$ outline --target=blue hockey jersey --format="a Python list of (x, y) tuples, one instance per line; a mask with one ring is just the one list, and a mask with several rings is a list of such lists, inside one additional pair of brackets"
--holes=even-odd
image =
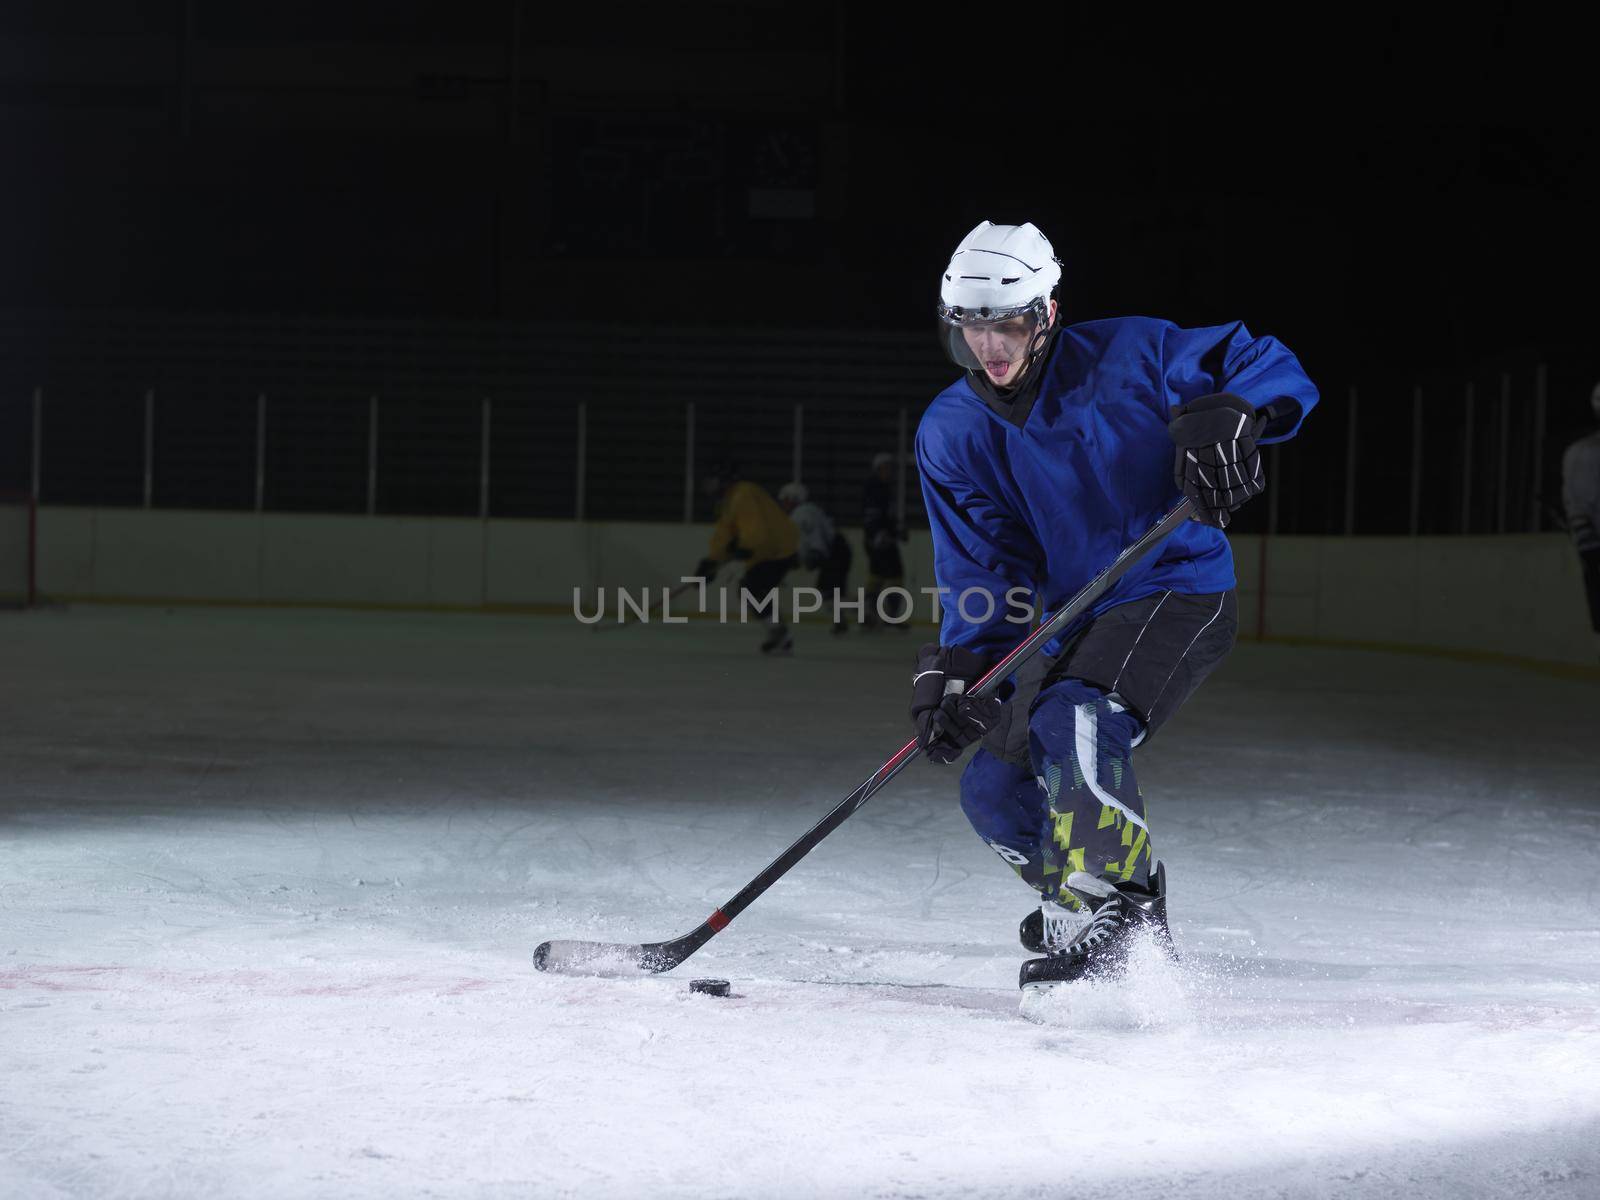
[[(1294, 355), (1272, 337), (1253, 338), (1242, 324), (1186, 329), (1162, 320), (1134, 317), (1089, 322), (1061, 328), (1041, 365), (1035, 398), (1025, 412), (1004, 412), (980, 396), (966, 376), (938, 395), (920, 420), (915, 449), (933, 541), (937, 584), (945, 590), (941, 641), (997, 657), (1009, 651), (1030, 632), (1003, 599), (1013, 589), (1023, 589), (1050, 614), (1182, 499), (1173, 477), (1175, 449), (1167, 431), (1171, 408), (1211, 393), (1232, 392), (1259, 408), (1273, 401), (1293, 400), (1259, 441), (1272, 442), (1292, 437), (1319, 394)], [(1232, 552), (1223, 531), (1190, 521), (1119, 581), (1082, 621), (1108, 608), (1166, 590), (1196, 595), (1234, 587)], [(980, 593), (995, 598), (991, 615)], [(957, 601), (966, 592), (965, 615)]]

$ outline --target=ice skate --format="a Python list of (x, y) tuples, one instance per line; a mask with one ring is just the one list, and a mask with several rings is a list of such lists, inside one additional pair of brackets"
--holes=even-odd
[(1018, 984), (1025, 991), (1037, 987), (1088, 979), (1114, 978), (1123, 972), (1133, 941), (1142, 933), (1152, 932), (1158, 944), (1172, 954), (1172, 944), (1166, 916), (1166, 889), (1164, 865), (1157, 863), (1148, 889), (1132, 884), (1117, 885), (1083, 872), (1073, 872), (1066, 886), (1092, 910), (1092, 917), (1061, 950), (1022, 963)]
[(785, 656), (792, 653), (794, 644), (792, 636), (787, 626), (777, 625), (771, 629), (760, 647), (760, 651), (763, 655), (772, 656)]
[(1019, 928), (1019, 939), (1023, 948), (1034, 954), (1053, 954), (1065, 949), (1074, 935), (1086, 922), (1085, 915), (1053, 901), (1045, 900), (1022, 919)]

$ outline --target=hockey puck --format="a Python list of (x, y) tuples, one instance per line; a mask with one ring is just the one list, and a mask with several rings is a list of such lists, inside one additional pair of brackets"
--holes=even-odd
[(690, 982), (689, 987), (691, 992), (726, 998), (730, 993), (730, 984), (728, 980), (714, 979), (695, 979)]

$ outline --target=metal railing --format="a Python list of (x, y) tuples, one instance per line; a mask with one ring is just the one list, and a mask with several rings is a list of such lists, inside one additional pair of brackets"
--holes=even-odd
[[(913, 526), (924, 520), (909, 448), (916, 419), (952, 373), (924, 336), (471, 322), (11, 314), (0, 325), (0, 488), (27, 489), (42, 503), (347, 513), (693, 521), (711, 516), (696, 476), (714, 457), (737, 456), (748, 475), (772, 489), (798, 476), (837, 521), (855, 523), (872, 455), (895, 452), (900, 511)], [(1560, 527), (1558, 455), (1587, 417), (1587, 404), (1551, 409), (1551, 390), (1588, 392), (1579, 367), (1558, 371), (1529, 355), (1427, 379), (1327, 386), (1301, 437), (1269, 451), (1267, 500), (1242, 509), (1233, 527), (1241, 532), (1404, 535), (1535, 531)]]
[[(1475, 535), (1536, 532), (1561, 528), (1559, 462), (1563, 446), (1584, 429), (1587, 405), (1573, 402), (1551, 419), (1551, 366), (1530, 353), (1517, 362), (1499, 362), (1453, 374), (1437, 373), (1424, 382), (1330, 386), (1298, 439), (1271, 448), (1267, 456), (1268, 504), (1243, 508), (1233, 528), (1241, 532), (1390, 535)], [(1576, 395), (1582, 379), (1581, 370), (1566, 370), (1562, 388)]]
[[(737, 457), (751, 477), (774, 489), (801, 471), (814, 496), (844, 521), (856, 519), (870, 460), (880, 450), (907, 453), (914, 411), (949, 382), (951, 372), (925, 337), (817, 332), (728, 331), (484, 323), (295, 321), (132, 315), (116, 318), (66, 315), (14, 317), (0, 331), (0, 485), (27, 486), (47, 504), (692, 521), (710, 516), (694, 475), (713, 458)], [(902, 467), (902, 506), (917, 513), (913, 475)], [(29, 440), (28, 457), (5, 451)]]
[[(584, 520), (591, 510), (589, 404), (580, 400), (573, 408), (573, 440), (568, 452), (573, 482), (569, 509), (541, 507), (537, 512), (498, 509), (494, 502), (496, 446), (494, 438), (494, 399), (483, 396), (476, 407), (475, 503), (469, 512), (455, 506), (435, 515), (469, 515), (484, 519), (498, 515), (533, 515)], [(158, 503), (166, 477), (157, 456), (161, 401), (156, 388), (146, 388), (140, 400), (143, 430), (137, 474), (140, 483), (136, 507), (228, 507), (267, 511), (271, 485), (268, 450), (269, 436), (274, 431), (272, 399), (263, 391), (254, 397), (253, 447), (247, 452), (232, 455), (238, 462), (251, 464), (250, 503), (199, 505)], [(383, 428), (385, 407), (381, 396), (371, 395), (366, 405), (363, 511), (369, 516), (384, 512), (426, 513), (415, 505), (380, 505), (384, 482)], [(44, 387), (34, 387), (31, 396), (31, 447), (27, 491), (38, 502), (71, 502), (81, 498), (48, 488), (46, 467), (51, 412)], [(686, 523), (705, 518), (696, 476), (696, 407), (692, 401), (682, 406), (682, 506), (676, 517)], [(889, 447), (879, 439), (869, 444), (894, 452), (898, 460), (899, 510), (903, 522), (908, 508), (906, 496), (911, 456), (909, 408), (902, 404), (894, 410), (895, 441)], [(785, 450), (791, 478), (802, 478), (801, 467), (806, 460), (804, 403), (792, 405), (792, 437)], [(635, 515), (642, 519), (661, 519), (666, 509), (648, 497)], [(109, 494), (103, 502), (84, 496), (82, 501), (127, 505), (128, 497)], [(867, 476), (863, 468), (855, 482), (861, 484)]]

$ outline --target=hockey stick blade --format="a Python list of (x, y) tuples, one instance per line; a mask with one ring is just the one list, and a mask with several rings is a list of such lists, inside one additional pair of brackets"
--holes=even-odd
[(618, 618), (614, 623), (596, 623), (589, 625), (590, 633), (597, 633), (649, 624), (653, 620), (667, 613), (668, 607), (673, 599), (695, 588), (698, 582), (702, 589), (702, 605), (704, 601), (705, 590), (720, 585), (728, 563), (719, 566), (713, 576), (703, 580), (690, 578), (669, 590), (665, 589), (660, 606), (651, 598), (644, 613), (637, 620), (625, 620), (619, 605)]
[(534, 950), (533, 963), (537, 970), (551, 973), (605, 977), (630, 977), (660, 973), (676, 967), (688, 954), (678, 947), (686, 938), (675, 942), (648, 944), (624, 944), (571, 940), (553, 940), (542, 943)]
[(533, 961), (536, 969), (552, 973), (609, 977), (623, 977), (650, 973), (642, 966), (643, 946), (570, 940), (557, 940), (541, 943), (534, 952)]

